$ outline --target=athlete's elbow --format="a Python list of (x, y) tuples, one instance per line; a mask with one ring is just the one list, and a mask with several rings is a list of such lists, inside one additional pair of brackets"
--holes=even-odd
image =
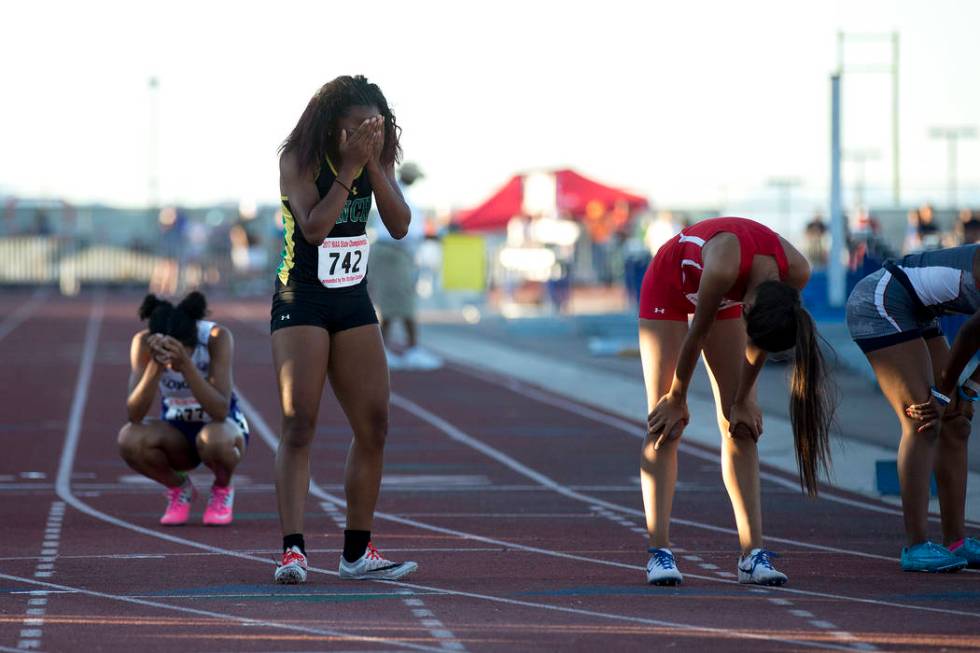
[(315, 247), (319, 247), (323, 242), (326, 237), (327, 233), (316, 233), (304, 233), (304, 238), (307, 243)]
[(408, 232), (408, 227), (407, 226), (394, 228), (389, 230), (390, 235), (395, 239), (398, 240), (404, 239)]

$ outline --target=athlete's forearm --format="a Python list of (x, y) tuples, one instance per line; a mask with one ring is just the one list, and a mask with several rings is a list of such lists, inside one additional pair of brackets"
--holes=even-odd
[(138, 423), (148, 414), (156, 394), (157, 384), (162, 373), (162, 367), (152, 362), (145, 369), (140, 379), (130, 392), (127, 398), (127, 413), (129, 421), (133, 423)]
[(349, 196), (348, 189), (352, 188), (354, 182), (355, 172), (343, 166), (337, 173), (337, 180), (333, 183), (328, 191), (312, 209), (301, 226), (304, 237), (312, 245), (319, 246), (327, 236), (336, 224), (342, 213)]
[(671, 388), (669, 394), (685, 398), (695, 369), (698, 357), (703, 347), (704, 336), (690, 331), (682, 344)]
[(393, 238), (400, 239), (406, 235), (412, 218), (410, 209), (397, 189), (379, 165), (373, 165), (367, 168), (379, 214), (383, 223)]
[(765, 363), (766, 359), (766, 353), (756, 347), (750, 345), (746, 347), (745, 356), (740, 373), (739, 384), (734, 401), (735, 404), (741, 404), (750, 398), (752, 390)]
[(939, 382), (939, 390), (949, 396), (954, 392), (961, 374), (980, 346), (980, 313), (973, 316), (962, 326), (955, 339), (951, 348), (949, 359)]
[(227, 418), (230, 410), (230, 396), (226, 396), (200, 374), (196, 367), (192, 363), (187, 371), (182, 373), (193, 395), (201, 405), (202, 409), (215, 421), (221, 421)]

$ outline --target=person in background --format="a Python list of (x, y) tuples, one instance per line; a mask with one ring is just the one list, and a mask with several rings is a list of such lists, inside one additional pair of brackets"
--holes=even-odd
[(980, 243), (980, 215), (971, 209), (967, 208), (959, 212), (958, 219), (955, 228), (955, 243), (958, 245), (966, 245)]
[(803, 252), (812, 266), (816, 268), (822, 268), (827, 265), (828, 257), (827, 238), (828, 226), (819, 212), (814, 215), (811, 221), (806, 224), (804, 232), (805, 243)]
[(925, 204), (918, 209), (910, 211), (908, 215), (908, 225), (903, 250), (906, 254), (942, 248), (942, 233), (935, 221), (934, 211), (931, 205)]
[[(416, 316), (416, 283), (418, 276), (416, 257), (419, 247), (425, 237), (425, 224), (411, 198), (411, 187), (424, 175), (414, 162), (407, 162), (399, 168), (399, 185), (413, 216), (406, 236), (401, 239), (394, 239), (385, 228), (377, 229), (376, 238), (370, 253), (370, 273), (368, 277), (368, 290), (381, 317), (381, 327), (389, 370), (432, 370), (441, 367), (442, 361), (438, 356), (420, 347), (418, 343), (418, 326)], [(392, 349), (394, 323), (401, 321), (404, 326), (407, 346), (400, 355)]]

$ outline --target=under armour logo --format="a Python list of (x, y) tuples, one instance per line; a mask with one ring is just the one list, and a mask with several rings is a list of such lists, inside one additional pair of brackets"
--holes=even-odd
[(282, 316), (281, 314), (280, 320), (283, 321), (290, 319), (290, 314), (283, 314)]
[(654, 311), (652, 311), (656, 314), (658, 313), (662, 314), (665, 314), (665, 309), (661, 308), (654, 308)]

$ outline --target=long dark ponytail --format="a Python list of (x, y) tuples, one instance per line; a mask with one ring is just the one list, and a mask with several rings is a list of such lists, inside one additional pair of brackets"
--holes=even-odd
[(146, 295), (138, 311), (139, 318), (148, 322), (149, 333), (168, 335), (173, 337), (184, 344), (192, 347), (198, 345), (197, 321), (203, 319), (207, 312), (207, 304), (204, 295), (196, 290), (186, 296), (180, 303), (175, 306), (170, 302), (162, 299), (153, 294)]
[(794, 348), (794, 365), (790, 381), (790, 414), (796, 455), (802, 489), (811, 496), (817, 496), (819, 472), (829, 470), (831, 461), (829, 435), (836, 407), (829, 381), (816, 327), (812, 317), (802, 305), (799, 290), (779, 281), (768, 281), (758, 285), (755, 300), (745, 317), (748, 338), (761, 349), (772, 354)]

